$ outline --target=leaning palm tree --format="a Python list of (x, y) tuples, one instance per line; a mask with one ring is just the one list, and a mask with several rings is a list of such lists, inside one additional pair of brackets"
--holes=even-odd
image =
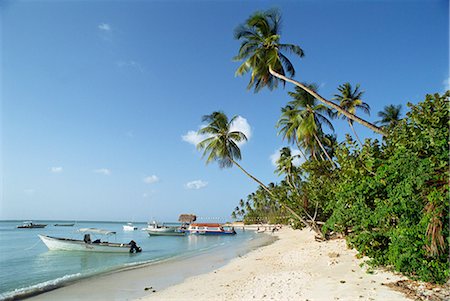
[[(353, 89), (350, 83), (347, 82), (337, 88), (340, 94), (335, 94), (335, 97), (332, 99), (339, 101), (339, 105), (349, 113), (355, 114), (357, 109), (358, 109), (370, 115), (370, 106), (361, 99), (364, 92), (360, 90), (360, 86), (358, 83), (354, 89)], [(353, 126), (353, 120), (342, 114), (338, 111), (338, 115), (348, 122), (349, 125), (355, 136), (359, 142), (361, 146), (363, 145)]]
[(400, 119), (401, 111), (401, 105), (397, 105), (397, 106), (393, 105), (389, 105), (384, 107), (383, 111), (379, 111), (377, 115), (382, 119), (376, 122), (379, 123), (383, 126), (391, 127), (398, 123), (398, 122), (401, 118)]
[(382, 129), (370, 123), (347, 111), (338, 105), (324, 98), (320, 95), (303, 84), (293, 79), (295, 75), (295, 69), (290, 61), (283, 52), (292, 53), (300, 57), (305, 56), (303, 51), (298, 45), (280, 43), (280, 26), (281, 16), (278, 10), (269, 10), (264, 12), (257, 12), (250, 16), (244, 24), (238, 26), (235, 31), (235, 38), (241, 41), (241, 44), (238, 55), (233, 59), (244, 62), (238, 68), (236, 72), (239, 76), (251, 71), (251, 76), (248, 88), (253, 88), (257, 92), (264, 87), (272, 89), (277, 87), (280, 80), (282, 83), (289, 82), (304, 90), (328, 106), (336, 110), (350, 119), (355, 121), (380, 134), (385, 135)]
[[(253, 180), (255, 181), (275, 200), (273, 192), (262, 182), (248, 172), (239, 164), (236, 161), (241, 159), (241, 153), (237, 143), (248, 140), (245, 134), (239, 131), (231, 131), (231, 123), (238, 117), (234, 116), (230, 121), (227, 116), (222, 112), (213, 112), (212, 114), (203, 116), (203, 122), (209, 123), (198, 131), (199, 134), (209, 136), (205, 139), (196, 145), (198, 149), (204, 150), (203, 157), (207, 157), (206, 164), (217, 161), (220, 167), (223, 168), (231, 167), (235, 165), (243, 172)], [(285, 205), (281, 204), (284, 207), (294, 216), (307, 226), (312, 227), (320, 236), (321, 234), (315, 225), (312, 226), (292, 209)]]

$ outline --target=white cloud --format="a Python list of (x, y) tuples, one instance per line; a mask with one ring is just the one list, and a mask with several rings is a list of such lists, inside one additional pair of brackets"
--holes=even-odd
[(159, 181), (159, 178), (155, 175), (150, 175), (152, 176), (148, 176), (143, 179), (144, 182), (148, 184), (150, 184), (155, 183)]
[(107, 31), (107, 32), (111, 31), (111, 26), (109, 24), (105, 23), (102, 23), (98, 25), (98, 29), (100, 29), (102, 31)]
[(197, 190), (206, 187), (208, 184), (208, 182), (200, 180), (195, 180), (190, 182), (189, 182), (185, 184), (185, 187), (188, 189), (193, 189)]
[[(293, 161), (294, 166), (299, 166), (303, 163), (305, 162), (305, 158), (301, 155), (301, 152), (297, 149), (292, 149), (291, 147), (291, 154), (292, 156), (296, 156)], [(277, 165), (277, 160), (278, 160), (280, 156), (280, 152), (281, 148), (280, 148), (276, 150), (275, 151), (274, 153), (270, 155), (270, 159), (273, 166), (276, 167)]]
[(62, 173), (63, 171), (63, 167), (57, 166), (59, 167), (51, 167), (50, 170), (52, 173)]
[[(251, 127), (245, 118), (238, 116), (233, 122), (230, 127), (230, 131), (239, 131), (243, 133), (247, 138), (248, 141), (250, 139), (252, 134)], [(202, 134), (198, 134), (198, 131), (191, 130), (186, 133), (186, 134), (182, 136), (182, 140), (196, 146), (198, 143), (211, 136)], [(244, 141), (238, 143), (239, 147), (246, 143)], [(206, 125), (203, 125), (198, 128), (201, 128), (205, 126)]]
[(182, 140), (189, 143), (194, 145), (195, 146), (200, 142), (209, 137), (207, 136), (209, 135), (198, 134), (198, 132), (197, 131), (189, 130), (188, 133), (182, 136)]
[[(249, 140), (251, 137), (252, 133), (251, 128), (249, 124), (246, 119), (240, 116), (238, 116), (233, 122), (230, 127), (230, 130), (233, 131), (239, 131), (243, 133), (247, 138)], [(241, 144), (244, 144), (246, 142), (241, 142)]]
[(444, 89), (445, 89), (444, 92), (448, 90), (450, 90), (450, 77), (449, 77), (443, 81)]
[(111, 172), (109, 169), (105, 168), (99, 168), (101, 169), (96, 169), (92, 171), (95, 173), (102, 174), (106, 176), (108, 176), (112, 173)]

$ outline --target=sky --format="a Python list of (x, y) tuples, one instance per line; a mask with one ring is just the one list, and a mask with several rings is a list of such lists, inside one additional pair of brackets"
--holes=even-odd
[[(371, 107), (371, 114), (360, 116), (373, 122), (378, 119), (376, 113), (389, 104), (401, 104), (406, 113), (406, 102), (417, 103), (430, 93), (441, 93), (449, 87), (449, 5), (447, 0), (399, 1), (62, 1), (0, 1), (1, 35), (1, 183), (0, 219), (33, 219), (144, 221), (153, 220), (176, 221), (180, 213), (195, 213), (203, 220), (226, 221), (239, 201), (258, 187), (237, 168), (220, 169), (216, 163), (207, 165), (194, 144), (201, 138), (195, 133), (202, 125), (202, 116), (221, 109), (229, 116), (239, 116), (233, 126), (249, 135), (249, 140), (241, 146), (242, 156), (241, 165), (265, 183), (280, 181), (274, 170), (273, 161), (278, 150), (287, 144), (277, 133), (276, 123), (293, 87), (288, 84), (273, 91), (265, 90), (257, 93), (247, 90), (249, 76), (235, 77), (238, 62), (233, 61), (240, 43), (232, 37), (234, 29), (256, 11), (279, 7), (283, 17), (281, 42), (300, 45), (306, 54), (303, 58), (290, 57), (296, 69), (296, 80), (318, 83), (322, 96), (332, 98), (341, 83), (360, 84), (365, 93), (363, 98)], [(340, 142), (350, 130), (346, 122), (334, 119), (333, 123)], [(354, 123), (360, 137), (381, 139), (378, 135)]]

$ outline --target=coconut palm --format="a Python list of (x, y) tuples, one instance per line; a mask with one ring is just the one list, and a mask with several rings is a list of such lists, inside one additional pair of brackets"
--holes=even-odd
[(383, 126), (387, 126), (389, 127), (393, 126), (398, 123), (400, 119), (401, 111), (402, 106), (400, 105), (394, 106), (396, 105), (389, 105), (384, 107), (383, 111), (378, 112), (377, 115), (382, 118), (380, 119), (382, 120), (376, 122), (379, 123)]
[[(353, 89), (350, 83), (347, 82), (337, 88), (340, 94), (335, 94), (335, 97), (332, 99), (339, 101), (339, 105), (348, 112), (354, 114), (356, 113), (356, 110), (360, 110), (370, 115), (370, 106), (361, 99), (364, 92), (360, 90), (360, 86), (358, 83), (354, 89)], [(353, 120), (342, 114), (338, 111), (338, 115), (342, 118), (347, 121), (350, 127), (361, 146), (363, 145), (353, 126)]]
[(300, 195), (299, 190), (300, 183), (301, 181), (300, 176), (300, 172), (301, 172), (300, 168), (294, 165), (294, 159), (298, 156), (292, 155), (290, 147), (283, 147), (280, 151), (280, 156), (276, 163), (277, 165), (275, 172), (279, 175), (285, 174), (285, 184), (289, 186), (292, 191), (298, 195)]
[[(281, 128), (280, 132), (286, 137), (295, 135), (297, 140), (307, 148), (315, 159), (317, 159), (316, 154), (315, 147), (316, 143), (334, 166), (334, 163), (322, 144), (320, 137), (323, 137), (322, 123), (326, 125), (334, 131), (333, 126), (327, 116), (332, 119), (334, 115), (331, 109), (320, 103), (312, 96), (299, 87), (295, 87), (295, 92), (291, 92), (287, 93), (294, 99), (282, 111), (282, 115), (277, 125), (277, 126)], [(313, 91), (317, 90), (317, 86), (313, 84), (303, 84)]]
[(238, 54), (234, 59), (238, 61), (243, 61), (236, 71), (236, 75), (242, 75), (251, 71), (250, 81), (248, 85), (249, 89), (254, 88), (255, 93), (264, 87), (272, 89), (277, 87), (279, 81), (284, 83), (289, 82), (304, 90), (328, 106), (340, 112), (347, 117), (365, 126), (378, 133), (384, 135), (382, 129), (346, 111), (338, 105), (324, 98), (316, 92), (292, 78), (295, 74), (295, 70), (292, 64), (284, 53), (292, 53), (300, 57), (305, 56), (303, 51), (298, 45), (280, 43), (280, 26), (281, 16), (278, 10), (269, 10), (264, 12), (256, 12), (247, 19), (245, 23), (238, 26), (235, 30), (235, 38), (241, 42)]
[[(241, 131), (231, 131), (231, 124), (238, 116), (234, 116), (230, 121), (227, 116), (222, 112), (213, 112), (212, 114), (203, 116), (203, 122), (209, 123), (198, 131), (199, 134), (209, 136), (198, 144), (196, 148), (204, 150), (203, 157), (207, 157), (206, 164), (210, 163), (214, 161), (218, 161), (219, 167), (224, 168), (231, 167), (235, 165), (248, 176), (255, 181), (275, 200), (273, 192), (268, 187), (255, 177), (248, 172), (239, 164), (236, 161), (241, 159), (241, 153), (237, 143), (247, 140), (246, 136)], [(309, 226), (311, 225), (294, 211), (286, 205), (282, 205), (293, 215), (306, 225)]]
[[(296, 110), (294, 106), (288, 105), (281, 109), (281, 116), (277, 124), (277, 127), (280, 128), (278, 134), (281, 134), (288, 142), (297, 146), (303, 157), (307, 160), (306, 156), (302, 149), (309, 150), (315, 159), (314, 144), (309, 143), (312, 141), (312, 137), (305, 135), (300, 132), (302, 120), (301, 115), (298, 114), (298, 110)], [(301, 137), (300, 136), (304, 138), (300, 141), (297, 137)]]

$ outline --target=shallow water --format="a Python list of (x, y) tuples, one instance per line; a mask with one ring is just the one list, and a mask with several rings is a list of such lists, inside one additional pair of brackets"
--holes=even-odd
[[(32, 294), (37, 291), (44, 291), (67, 282), (123, 268), (142, 264), (162, 261), (167, 259), (220, 249), (236, 247), (247, 243), (257, 235), (252, 231), (240, 231), (234, 236), (201, 236), (169, 237), (163, 236), (151, 237), (144, 231), (139, 230), (126, 232), (122, 230), (123, 223), (109, 222), (79, 222), (73, 227), (54, 227), (54, 223), (64, 223), (64, 221), (42, 221), (49, 225), (42, 229), (17, 229), (16, 225), (22, 223), (15, 221), (1, 221), (0, 226), (0, 300), (24, 294)], [(82, 234), (76, 232), (76, 229), (90, 227), (105, 229), (118, 232), (114, 236), (108, 237), (108, 241), (127, 243), (133, 239), (144, 251), (138, 254), (123, 254), (65, 251), (49, 251), (36, 234), (43, 234), (58, 237), (66, 237), (78, 239), (82, 239)], [(139, 229), (146, 227), (145, 223), (134, 223)], [(96, 236), (92, 236), (93, 241)]]

